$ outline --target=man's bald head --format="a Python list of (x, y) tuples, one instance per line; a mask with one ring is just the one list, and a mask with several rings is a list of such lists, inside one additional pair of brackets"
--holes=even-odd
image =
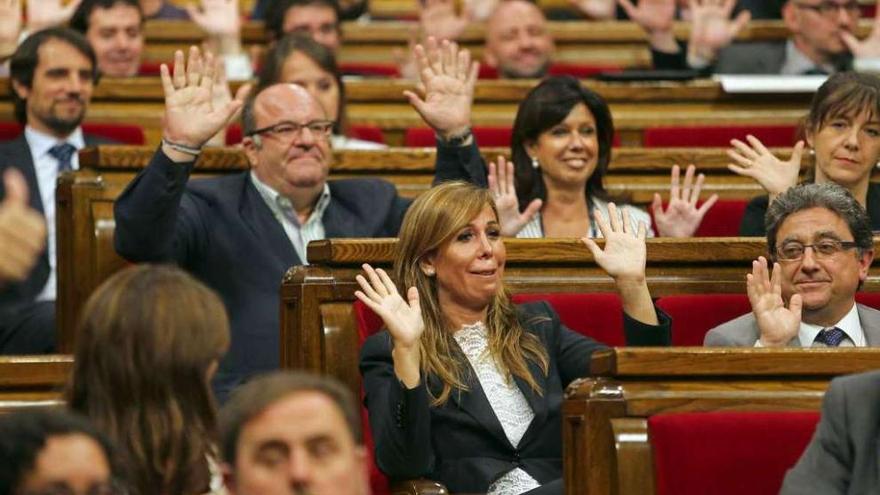
[(263, 117), (269, 114), (284, 115), (293, 109), (309, 109), (320, 114), (322, 118), (326, 118), (326, 112), (319, 102), (304, 88), (296, 84), (281, 82), (266, 87), (257, 92), (248, 99), (242, 111), (242, 129), (245, 136), (251, 135), (255, 130), (273, 124), (264, 121)]
[(544, 76), (551, 62), (554, 45), (546, 27), (546, 20), (542, 12), (534, 3), (524, 0), (506, 0), (499, 3), (487, 21), (484, 57), (487, 64), (497, 69), (502, 78), (538, 78)]

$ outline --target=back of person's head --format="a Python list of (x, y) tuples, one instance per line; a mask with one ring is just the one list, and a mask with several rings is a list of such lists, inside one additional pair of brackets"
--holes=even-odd
[(316, 41), (305, 33), (295, 33), (285, 34), (269, 51), (264, 58), (258, 76), (257, 92), (279, 82), (291, 82), (284, 80), (284, 73), (285, 65), (290, 57), (295, 53), (300, 53), (309, 59), (322, 70), (333, 76), (338, 90), (337, 113), (334, 134), (340, 134), (345, 127), (345, 87), (342, 80), (342, 74), (339, 70), (335, 55), (332, 50)]
[(51, 40), (59, 40), (73, 47), (91, 62), (92, 70), (91, 78), (93, 83), (98, 83), (98, 70), (95, 52), (83, 35), (72, 29), (65, 27), (54, 27), (35, 32), (28, 36), (17, 48), (10, 59), (10, 90), (13, 99), (15, 116), (18, 122), (23, 124), (27, 123), (27, 103), (12, 87), (13, 82), (32, 89), (35, 71), (40, 61), (40, 48), (47, 42)]
[(516, 188), (521, 210), (535, 199), (546, 200), (546, 190), (540, 169), (533, 166), (532, 159), (527, 150), (528, 145), (536, 143), (541, 135), (565, 120), (574, 107), (579, 104), (584, 104), (595, 120), (599, 150), (597, 166), (586, 184), (586, 195), (603, 200), (611, 199), (604, 187), (603, 178), (609, 166), (614, 133), (614, 126), (609, 107), (602, 97), (593, 91), (585, 87), (573, 76), (554, 76), (544, 80), (529, 92), (519, 106), (512, 131), (511, 156), (515, 166)]
[(108, 10), (117, 5), (123, 5), (131, 7), (137, 10), (140, 15), (142, 23), (144, 20), (143, 12), (139, 0), (82, 0), (70, 19), (69, 27), (85, 35), (88, 31), (91, 19), (90, 19), (92, 12), (96, 9)]
[[(340, 11), (338, 2), (334, 0), (273, 0), (270, 4), (266, 11), (265, 20), (265, 28), (273, 40), (280, 40), (286, 34), (284, 28), (285, 17), (288, 10), (295, 7), (313, 6), (320, 7), (325, 7), (334, 11), (336, 15), (337, 23), (340, 17)], [(338, 23), (336, 29), (339, 29)]]
[(860, 255), (865, 252), (873, 249), (873, 240), (870, 220), (866, 211), (846, 189), (834, 183), (812, 184), (799, 184), (790, 188), (771, 202), (765, 216), (765, 226), (767, 234), (767, 246), (771, 259), (776, 259), (777, 234), (784, 221), (793, 214), (813, 208), (823, 208), (829, 210), (845, 221), (853, 237)]
[(206, 456), (213, 456), (216, 437), (216, 407), (209, 383), (210, 377), (229, 344), (229, 328), (225, 308), (216, 293), (180, 269), (169, 266), (137, 265), (117, 272), (100, 286), (87, 301), (78, 327), (74, 368), (67, 392), (67, 398), (71, 408), (87, 416), (120, 447), (134, 494), (161, 493), (191, 493), (207, 486)]
[[(118, 485), (116, 465), (110, 443), (89, 421), (78, 415), (61, 410), (35, 409), (0, 415), (0, 494), (49, 493), (63, 493), (54, 491), (42, 491), (51, 488), (57, 490), (61, 487), (71, 488), (71, 484), (87, 484), (90, 488), (99, 487), (107, 489), (96, 493), (117, 494), (121, 491), (113, 491)], [(72, 440), (76, 443), (52, 445), (57, 450), (48, 457), (44, 456), (52, 440)], [(58, 463), (59, 459), (66, 461)]]

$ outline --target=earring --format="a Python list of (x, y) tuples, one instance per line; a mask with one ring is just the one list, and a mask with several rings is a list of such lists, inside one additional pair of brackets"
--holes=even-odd
[(811, 147), (808, 151), (809, 155), (814, 156), (815, 156), (815, 150), (812, 148)]
[(429, 277), (433, 277), (435, 275), (435, 271), (434, 268), (426, 268), (424, 272), (425, 272), (425, 275)]
[(537, 158), (538, 157), (532, 157), (531, 160), (532, 167), (535, 169), (539, 169), (540, 168), (540, 164)]

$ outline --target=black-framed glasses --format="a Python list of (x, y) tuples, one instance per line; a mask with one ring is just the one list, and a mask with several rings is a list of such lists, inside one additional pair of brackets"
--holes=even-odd
[(301, 124), (289, 121), (283, 121), (270, 126), (265, 127), (254, 130), (247, 136), (262, 135), (274, 136), (282, 140), (291, 140), (296, 137), (301, 137), (303, 128), (307, 128), (311, 133), (320, 138), (328, 138), (332, 133), (335, 122), (331, 120), (315, 120), (304, 124)]
[(802, 259), (807, 248), (812, 248), (815, 257), (821, 259), (828, 258), (844, 250), (852, 249), (857, 247), (857, 243), (853, 241), (843, 241), (835, 239), (824, 239), (812, 244), (804, 244), (798, 241), (788, 241), (784, 243), (776, 248), (777, 257), (779, 261), (798, 261)]
[(827, 0), (819, 3), (820, 4), (795, 3), (796, 7), (812, 10), (827, 18), (833, 18), (838, 15), (840, 10), (844, 10), (851, 16), (857, 16), (861, 13), (861, 8), (858, 2), (854, 0), (844, 3), (839, 3)]

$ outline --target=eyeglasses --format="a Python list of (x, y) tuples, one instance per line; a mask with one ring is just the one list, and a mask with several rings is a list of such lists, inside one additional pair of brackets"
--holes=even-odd
[(844, 250), (855, 248), (857, 247), (857, 243), (853, 241), (842, 241), (834, 239), (825, 239), (813, 244), (806, 244), (796, 241), (789, 241), (776, 248), (777, 257), (779, 261), (798, 261), (802, 259), (805, 253), (806, 248), (813, 248), (814, 257), (821, 259), (826, 259)]
[(854, 17), (860, 15), (861, 11), (860, 4), (856, 1), (852, 1), (844, 3), (838, 3), (831, 1), (823, 1), (822, 3), (816, 4), (795, 3), (796, 6), (802, 8), (812, 10), (825, 17), (831, 19), (838, 15), (840, 10), (845, 10), (847, 14)]
[(254, 130), (247, 134), (248, 136), (261, 135), (266, 135), (273, 136), (285, 141), (294, 139), (296, 137), (301, 137), (303, 129), (307, 128), (311, 133), (320, 138), (325, 139), (331, 135), (335, 122), (330, 120), (316, 120), (303, 124), (287, 121), (283, 121), (270, 126)]

